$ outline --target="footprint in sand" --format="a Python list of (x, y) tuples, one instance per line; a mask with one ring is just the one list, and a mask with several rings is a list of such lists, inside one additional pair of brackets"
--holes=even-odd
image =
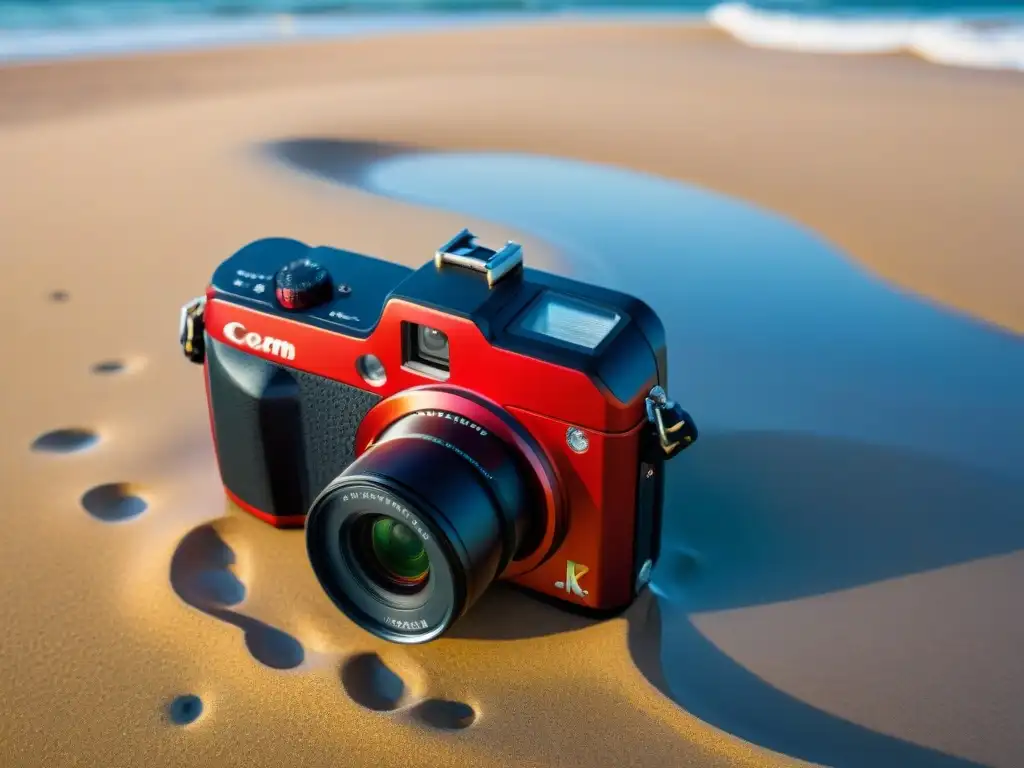
[(415, 706), (411, 712), (412, 716), (424, 724), (439, 730), (459, 730), (470, 727), (477, 719), (477, 713), (474, 708), (463, 702), (441, 699), (428, 699)]
[(135, 487), (128, 483), (119, 482), (99, 485), (89, 489), (81, 498), (81, 503), (84, 509), (93, 517), (105, 522), (119, 522), (132, 519), (143, 513), (148, 507), (147, 502), (139, 495)]
[(408, 688), (400, 676), (390, 669), (376, 653), (364, 653), (349, 658), (342, 665), (340, 673), (342, 685), (348, 694), (355, 702), (368, 709), (381, 712), (395, 711), (400, 708), (409, 695)]
[[(172, 557), (170, 579), (173, 589), (184, 602), (208, 615), (237, 627), (243, 631), (247, 648), (257, 661), (275, 669), (291, 669), (304, 661), (304, 649), (300, 642), (287, 633), (234, 610), (246, 597), (246, 587), (233, 571), (236, 561), (235, 553), (223, 539), (217, 523), (207, 523), (193, 530), (183, 538)], [(477, 720), (477, 712), (470, 704), (439, 698), (419, 698), (401, 676), (387, 665), (377, 653), (357, 654), (343, 661), (339, 673), (342, 686), (351, 699), (364, 708), (381, 713), (405, 712), (415, 722), (439, 730), (452, 731), (467, 728)], [(172, 705), (172, 718), (176, 723), (173, 707), (199, 707), (193, 719), (201, 712), (202, 704), (197, 697), (180, 697)]]
[(239, 628), (243, 632), (247, 649), (258, 662), (275, 669), (291, 669), (300, 665), (306, 656), (302, 644), (292, 636), (276, 628), (230, 608), (241, 603), (246, 595), (246, 587), (231, 570), (236, 561), (234, 551), (224, 542), (215, 522), (203, 525), (193, 530), (182, 539), (172, 558), (170, 569), (170, 580), (173, 589), (183, 601), (205, 614)]
[(72, 427), (48, 431), (38, 436), (31, 444), (31, 450), (35, 452), (52, 453), (73, 453), (86, 450), (96, 445), (99, 440), (98, 434), (86, 428)]
[(473, 724), (477, 716), (475, 709), (466, 703), (442, 699), (430, 698), (415, 702), (409, 686), (376, 653), (363, 653), (347, 659), (342, 665), (340, 673), (342, 685), (350, 697), (358, 704), (373, 711), (391, 713), (405, 708), (413, 720), (439, 730), (460, 730)]
[(201, 715), (204, 709), (202, 700), (199, 696), (192, 694), (184, 694), (176, 697), (172, 700), (167, 709), (168, 716), (171, 722), (177, 725), (188, 725), (196, 721)]
[(119, 360), (113, 359), (109, 359), (98, 362), (91, 366), (90, 370), (93, 374), (102, 375), (110, 375), (120, 373), (125, 371), (126, 367), (125, 363)]

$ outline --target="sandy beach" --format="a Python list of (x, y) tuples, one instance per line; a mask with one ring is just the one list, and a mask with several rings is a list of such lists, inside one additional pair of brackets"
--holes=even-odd
[[(590, 22), (269, 46), (0, 68), (0, 306), (9, 345), (0, 410), (3, 500), (0, 766), (48, 766), (603, 766), (1020, 765), (1024, 570), (1024, 410), (999, 410), (1020, 388), (1024, 254), (1024, 90), (1020, 74), (947, 69), (904, 56), (815, 56), (748, 49), (703, 26)], [(592, 624), (498, 587), (443, 641), (406, 649), (376, 640), (349, 623), (322, 593), (307, 563), (301, 531), (276, 531), (227, 504), (217, 475), (200, 371), (183, 360), (175, 335), (179, 307), (203, 290), (221, 260), (259, 236), (289, 236), (418, 266), (464, 225), (489, 241), (522, 241), (532, 267), (582, 270), (552, 239), (516, 226), (363, 189), (336, 166), (410, 150), (521, 153), (595, 163), (695, 186), (768, 210), (816, 236), (868, 283), (891, 285), (925, 326), (934, 315), (966, 335), (948, 348), (949, 381), (977, 406), (968, 413), (907, 378), (908, 401), (857, 398), (858, 379), (844, 381), (852, 412), (907, 414), (925, 448), (865, 438), (828, 442), (819, 430), (730, 424), (716, 413), (690, 456), (680, 459), (676, 515), (686, 516), (695, 492), (722, 548), (702, 547), (697, 539), (669, 542), (660, 595), (646, 593), (622, 618)], [(718, 346), (693, 349), (710, 363), (673, 374), (680, 390), (714, 375)], [(202, 714), (188, 726), (173, 723), (176, 696), (199, 697)], [(682, 305), (665, 309), (666, 325), (683, 330), (703, 323)], [(984, 345), (990, 368), (955, 366)], [(681, 366), (691, 350), (669, 348)]]

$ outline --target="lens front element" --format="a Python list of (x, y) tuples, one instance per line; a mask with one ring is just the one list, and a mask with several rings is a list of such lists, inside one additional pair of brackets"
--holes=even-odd
[(429, 558), (422, 541), (418, 535), (407, 526), (391, 518), (376, 516), (370, 520), (370, 549), (372, 556), (382, 575), (394, 585), (401, 587), (414, 587), (423, 583), (427, 579), (429, 571)]

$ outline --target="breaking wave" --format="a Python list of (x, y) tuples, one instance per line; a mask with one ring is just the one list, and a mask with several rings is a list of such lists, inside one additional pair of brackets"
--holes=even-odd
[(909, 52), (933, 63), (965, 67), (1024, 71), (1024, 19), (1016, 13), (984, 18), (968, 19), (949, 16), (924, 17), (848, 16), (819, 15), (759, 9), (743, 3), (727, 3), (713, 7), (707, 15), (711, 23), (747, 45), (812, 53), (859, 54)]

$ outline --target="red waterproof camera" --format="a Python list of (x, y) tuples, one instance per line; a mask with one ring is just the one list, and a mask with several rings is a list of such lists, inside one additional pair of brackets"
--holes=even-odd
[(180, 340), (187, 358), (204, 365), (210, 416), (219, 468), (227, 494), (239, 507), (278, 527), (305, 525), (309, 560), (324, 590), (346, 615), (373, 634), (395, 642), (416, 643), (435, 639), (467, 610), (494, 579), (504, 579), (563, 601), (602, 612), (622, 609), (645, 586), (659, 550), (664, 462), (697, 439), (693, 421), (665, 395), (667, 368), (663, 326), (649, 306), (628, 295), (523, 267), (521, 246), (510, 242), (496, 252), (484, 247), (465, 229), (417, 271), (361, 254), (284, 239), (262, 239), (247, 245), (220, 265), (205, 296), (182, 308)]

